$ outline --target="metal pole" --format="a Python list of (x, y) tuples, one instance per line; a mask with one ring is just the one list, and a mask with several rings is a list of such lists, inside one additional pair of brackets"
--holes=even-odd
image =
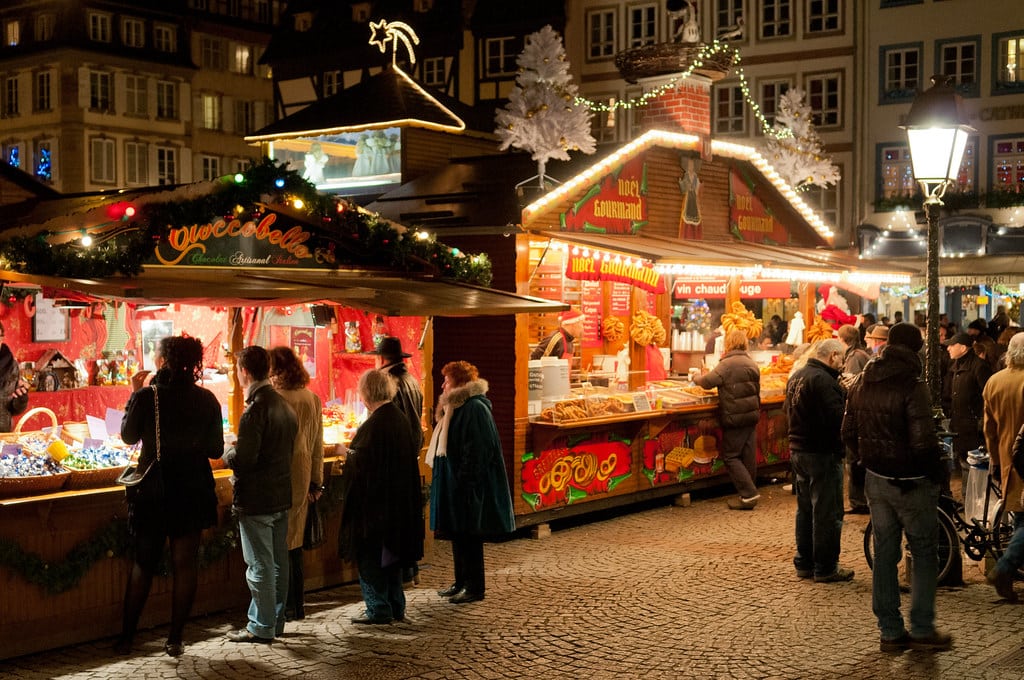
[(927, 222), (927, 265), (926, 276), (927, 298), (927, 317), (925, 351), (925, 362), (926, 366), (925, 379), (929, 389), (933, 411), (938, 418), (942, 418), (940, 360), (939, 353), (942, 349), (939, 340), (939, 231), (938, 223), (941, 203), (941, 190), (930, 192), (924, 203)]

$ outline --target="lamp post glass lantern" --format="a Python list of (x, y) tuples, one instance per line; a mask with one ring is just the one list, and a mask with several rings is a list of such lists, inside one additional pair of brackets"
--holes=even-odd
[(946, 76), (932, 76), (932, 87), (916, 96), (902, 128), (906, 129), (914, 177), (921, 185), (925, 196), (924, 205), (927, 222), (927, 323), (925, 348), (926, 378), (934, 411), (941, 419), (941, 383), (939, 354), (941, 350), (938, 331), (939, 307), (939, 249), (938, 218), (943, 195), (948, 187), (955, 183), (969, 136), (974, 130), (968, 123), (968, 119), (963, 110), (961, 99)]

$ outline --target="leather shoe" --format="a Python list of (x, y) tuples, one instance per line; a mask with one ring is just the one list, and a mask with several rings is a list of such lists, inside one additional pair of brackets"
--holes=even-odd
[(989, 584), (993, 585), (998, 595), (1009, 602), (1016, 602), (1018, 599), (1013, 587), (1014, 577), (1011, 572), (1001, 572), (994, 568), (986, 574), (986, 579)]
[(950, 649), (952, 645), (952, 637), (950, 634), (938, 631), (934, 631), (932, 634), (924, 637), (916, 637), (910, 636), (909, 644), (909, 648), (915, 650), (919, 650), (942, 651)]
[(269, 644), (273, 642), (273, 638), (265, 638), (257, 636), (244, 628), (237, 630), (228, 632), (226, 635), (227, 639), (233, 642), (243, 642)]
[(168, 642), (164, 645), (165, 652), (168, 656), (175, 657), (180, 657), (183, 653), (183, 644), (179, 642), (179, 643)]
[(350, 619), (353, 624), (368, 625), (384, 625), (392, 623), (390, 619), (374, 619), (370, 618), (365, 614)]
[(908, 633), (905, 630), (899, 637), (892, 639), (880, 638), (880, 651), (887, 653), (896, 653), (901, 652), (909, 648), (911, 639)]
[(734, 510), (748, 511), (753, 510), (756, 504), (756, 501), (752, 502), (746, 502), (741, 499), (731, 499), (726, 502), (729, 509)]
[(852, 580), (854, 576), (854, 571), (851, 569), (837, 567), (833, 573), (821, 576), (814, 576), (814, 581), (817, 583), (829, 583), (844, 582)]
[(449, 602), (457, 604), (469, 603), (479, 601), (484, 599), (484, 593), (474, 593), (464, 589), (459, 592), (450, 598)]
[(451, 597), (459, 593), (463, 589), (461, 585), (456, 583), (452, 583), (449, 587), (437, 591), (437, 594), (442, 597)]

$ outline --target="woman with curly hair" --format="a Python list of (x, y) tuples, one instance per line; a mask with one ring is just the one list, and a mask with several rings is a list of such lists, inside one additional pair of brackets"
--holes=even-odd
[(166, 542), (170, 542), (173, 582), (171, 625), (164, 651), (172, 657), (183, 654), (183, 628), (190, 614), (197, 587), (198, 553), (201, 531), (217, 522), (217, 501), (209, 459), (219, 459), (223, 452), (223, 431), (221, 406), (212, 392), (198, 385), (203, 369), (203, 348), (200, 339), (181, 336), (161, 338), (157, 351), (157, 371), (148, 388), (142, 388), (143, 373), (133, 383), (136, 390), (129, 398), (121, 426), (121, 437), (130, 444), (142, 441), (139, 466), (156, 465), (138, 486), (126, 487), (129, 533), (134, 538), (135, 557), (127, 583), (123, 614), (122, 631), (114, 650), (122, 654), (130, 653), (135, 632)]
[(303, 540), (310, 503), (321, 497), (323, 480), (323, 438), (321, 401), (308, 387), (310, 376), (292, 348), (278, 345), (270, 350), (271, 365), (270, 380), (278, 392), (293, 408), (298, 424), (291, 466), (292, 505), (289, 511), (287, 538), (290, 568), (289, 586), (286, 610), (289, 620), (305, 619), (304, 608)]

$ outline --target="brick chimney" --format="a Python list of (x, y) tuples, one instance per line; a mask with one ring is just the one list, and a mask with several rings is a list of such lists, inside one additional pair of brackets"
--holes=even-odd
[[(641, 107), (641, 127), (645, 130), (655, 129), (693, 134), (705, 139), (711, 136), (711, 81), (701, 76), (692, 75), (685, 79), (678, 80), (673, 88), (654, 99), (645, 107)], [(661, 75), (660, 77), (643, 79), (640, 83), (646, 93), (662, 87), (672, 79)]]

